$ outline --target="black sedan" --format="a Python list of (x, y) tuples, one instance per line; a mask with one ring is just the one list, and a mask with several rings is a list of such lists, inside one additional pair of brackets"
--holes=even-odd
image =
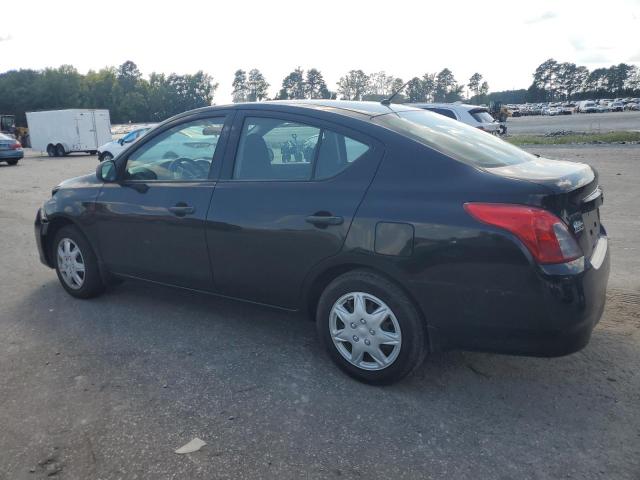
[(36, 237), (42, 263), (56, 270), (64, 290), (78, 298), (94, 297), (118, 279), (138, 279), (308, 313), (316, 322), (318, 335), (339, 367), (357, 379), (372, 383), (391, 383), (410, 373), (432, 351), (455, 348), (556, 357), (583, 349), (603, 311), (609, 270), (608, 241), (598, 213), (603, 197), (596, 172), (587, 165), (539, 158), (478, 130), (442, 116), (407, 106), (360, 102), (306, 101), (257, 103), (199, 109), (167, 120), (114, 160), (101, 163), (95, 173), (62, 182), (36, 215)]

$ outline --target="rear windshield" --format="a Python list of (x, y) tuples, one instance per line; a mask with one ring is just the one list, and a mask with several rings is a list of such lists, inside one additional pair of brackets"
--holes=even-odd
[(489, 123), (494, 122), (494, 118), (492, 116), (488, 111), (488, 110), (479, 109), (475, 109), (468, 112), (473, 116), (475, 120), (481, 123)]
[(380, 125), (421, 143), (455, 159), (477, 167), (487, 168), (498, 167), (517, 164), (537, 159), (536, 157), (488, 133), (449, 118), (423, 110), (411, 110), (377, 116), (373, 120)]

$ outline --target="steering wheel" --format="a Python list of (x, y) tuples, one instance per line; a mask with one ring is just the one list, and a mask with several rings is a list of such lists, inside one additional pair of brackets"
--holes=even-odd
[(168, 169), (173, 175), (175, 177), (191, 178), (195, 179), (201, 177), (201, 167), (193, 160), (185, 157), (181, 157), (175, 159), (169, 164)]

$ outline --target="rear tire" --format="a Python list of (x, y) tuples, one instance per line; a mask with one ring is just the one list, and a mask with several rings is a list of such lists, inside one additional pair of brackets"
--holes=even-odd
[(17, 164), (19, 160), (20, 159), (14, 159), (10, 160), (7, 160), (8, 165), (13, 166), (17, 165)]
[(57, 157), (64, 157), (66, 154), (66, 152), (63, 145), (61, 144), (57, 144), (55, 148), (55, 153)]
[(46, 150), (49, 157), (53, 157), (56, 156), (56, 148), (54, 145), (50, 144), (48, 144)]
[(55, 235), (51, 253), (59, 280), (65, 290), (71, 295), (77, 298), (87, 299), (100, 295), (104, 290), (104, 285), (100, 273), (97, 258), (89, 242), (77, 227), (69, 225), (60, 229)]
[[(421, 364), (427, 353), (427, 333), (425, 323), (414, 305), (401, 288), (381, 275), (365, 270), (356, 270), (342, 275), (329, 284), (321, 295), (317, 308), (316, 323), (318, 334), (329, 355), (339, 368), (357, 380), (372, 384), (390, 384), (401, 380)], [(357, 301), (365, 308), (358, 309), (355, 305)]]

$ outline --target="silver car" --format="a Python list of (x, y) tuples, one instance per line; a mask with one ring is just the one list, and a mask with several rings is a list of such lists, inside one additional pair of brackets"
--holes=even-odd
[(500, 124), (492, 116), (487, 108), (475, 105), (471, 105), (459, 103), (415, 103), (410, 105), (412, 106), (431, 111), (462, 122), (482, 130), (489, 133), (496, 134), (500, 133)]

